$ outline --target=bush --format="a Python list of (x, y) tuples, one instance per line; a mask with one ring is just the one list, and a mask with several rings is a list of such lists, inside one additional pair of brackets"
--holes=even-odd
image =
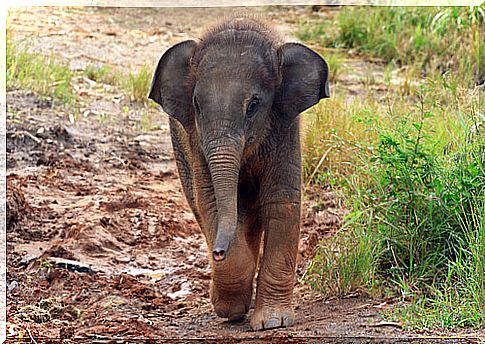
[(469, 326), (478, 327), (483, 325), (485, 301), (484, 290), (484, 265), (485, 165), (485, 129), (473, 130), (477, 123), (470, 118), (461, 142), (451, 151), (446, 154), (436, 154), (436, 143), (431, 125), (434, 114), (426, 109), (426, 93), (421, 93), (417, 112), (403, 115), (388, 113), (392, 120), (374, 122), (377, 126), (378, 139), (371, 149), (362, 150), (353, 157), (356, 173), (348, 175), (345, 189), (350, 207), (354, 210), (346, 220), (342, 230), (332, 238), (322, 240), (307, 275), (307, 281), (314, 287), (329, 295), (342, 295), (350, 292), (361, 291), (375, 293), (388, 291), (401, 296), (403, 300), (413, 301), (413, 307), (401, 311), (401, 316), (427, 311), (431, 314), (426, 324), (422, 318), (407, 317), (409, 323), (446, 327)]

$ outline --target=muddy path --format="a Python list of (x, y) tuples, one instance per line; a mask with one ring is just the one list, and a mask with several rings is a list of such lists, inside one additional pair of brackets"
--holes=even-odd
[[(350, 342), (375, 338), (382, 340), (404, 339), (414, 336), (383, 322), (379, 312), (389, 306), (386, 301), (353, 296), (342, 299), (325, 299), (301, 282), (318, 239), (333, 233), (347, 211), (335, 191), (326, 189), (310, 190), (304, 199), (304, 212), (294, 302), (298, 320), (293, 328), (252, 333), (247, 319), (232, 325), (214, 316), (208, 296), (210, 271), (205, 242), (183, 196), (171, 150), (166, 116), (157, 109), (131, 103), (119, 89), (97, 83), (78, 73), (73, 82), (79, 98), (75, 117), (70, 109), (53, 106), (51, 101), (24, 90), (9, 91), (7, 95), (7, 242), (8, 340), (36, 338), (37, 343), (44, 338), (84, 339), (88, 341), (128, 338), (168, 338), (186, 340), (193, 338), (232, 338), (236, 339), (301, 342), (307, 337), (347, 338)], [(53, 52), (67, 61), (72, 70), (79, 71), (92, 64), (106, 64), (122, 70), (154, 64), (164, 50), (176, 42), (197, 36), (205, 25), (233, 13), (243, 13), (243, 9), (155, 9), (69, 8), (16, 8), (7, 15), (14, 40), (26, 43), (30, 51), (48, 55)], [(311, 15), (310, 8), (251, 8), (251, 12), (273, 23), (285, 35), (289, 37), (298, 16)], [(143, 125), (142, 118), (149, 118), (150, 126)]]

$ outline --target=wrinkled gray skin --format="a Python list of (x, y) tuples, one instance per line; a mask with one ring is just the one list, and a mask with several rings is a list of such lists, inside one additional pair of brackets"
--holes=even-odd
[[(233, 320), (241, 319), (250, 309), (255, 272), (259, 263), (255, 307), (251, 322), (253, 329), (258, 330), (291, 325), (295, 322), (291, 304), (300, 228), (301, 166), (298, 114), (329, 95), (327, 79), (328, 66), (318, 54), (301, 44), (289, 43), (280, 45), (266, 26), (251, 19), (233, 19), (211, 29), (198, 42), (190, 40), (175, 45), (162, 56), (156, 69), (149, 97), (161, 105), (170, 117), (170, 127), (174, 152), (185, 195), (206, 238), (211, 254), (212, 277), (211, 288), (211, 300), (217, 315)], [(264, 251), (259, 261), (261, 241), (264, 234)]]

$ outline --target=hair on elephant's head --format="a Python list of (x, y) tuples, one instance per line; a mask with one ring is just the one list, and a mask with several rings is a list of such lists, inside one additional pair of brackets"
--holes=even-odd
[(303, 45), (296, 43), (280, 44), (268, 27), (258, 21), (249, 19), (234, 19), (218, 25), (206, 32), (200, 41), (188, 40), (175, 45), (163, 54), (156, 69), (149, 98), (157, 102), (173, 118), (180, 122), (190, 135), (198, 135), (211, 175), (218, 210), (218, 225), (216, 238), (212, 245), (214, 261), (224, 260), (237, 226), (237, 193), (239, 172), (242, 161), (255, 151), (274, 127), (289, 128), (299, 113), (316, 104), (322, 98), (329, 97), (328, 77), (328, 65), (318, 54)]

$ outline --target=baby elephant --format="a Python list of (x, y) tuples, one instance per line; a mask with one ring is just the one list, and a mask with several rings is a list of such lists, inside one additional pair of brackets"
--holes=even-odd
[[(245, 18), (226, 21), (208, 30), (199, 41), (188, 40), (171, 47), (159, 60), (154, 76), (149, 98), (160, 104), (170, 118), (171, 136), (175, 158), (186, 198), (204, 234), (210, 251), (212, 272), (210, 299), (218, 316), (234, 321), (242, 319), (249, 310), (252, 298), (255, 273), (259, 265), (254, 312), (251, 319), (252, 329), (257, 330), (293, 325), (294, 314), (291, 306), (300, 228), (301, 188), (301, 159), (298, 114), (329, 96), (327, 64), (318, 54), (303, 45), (295, 43), (280, 44), (274, 33), (261, 22)], [(262, 241), (264, 245), (262, 256), (259, 260)]]

